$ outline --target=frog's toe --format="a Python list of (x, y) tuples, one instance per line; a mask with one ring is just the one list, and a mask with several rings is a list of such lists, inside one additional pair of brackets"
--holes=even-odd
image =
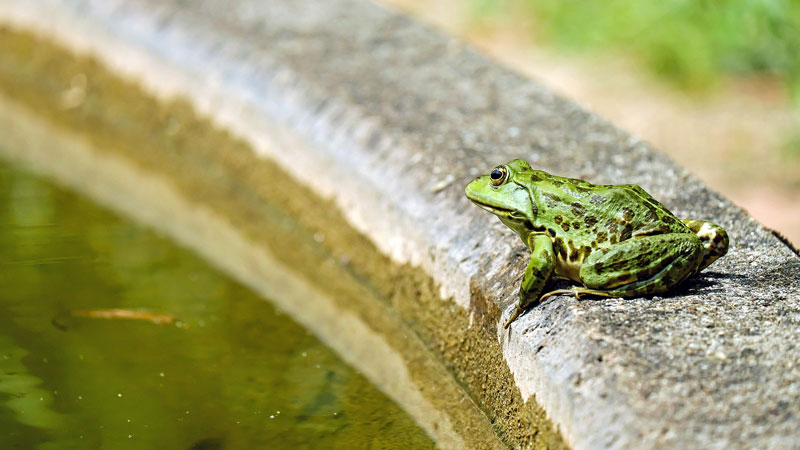
[(549, 297), (554, 295), (567, 294), (574, 294), (577, 300), (581, 300), (583, 295), (584, 296), (616, 297), (616, 295), (610, 292), (606, 291), (581, 287), (576, 287), (568, 289), (562, 289), (551, 291), (545, 294), (540, 298), (540, 302)]
[[(515, 320), (529, 309), (530, 309), (534, 306), (541, 304), (545, 299), (551, 296), (561, 294), (575, 294), (578, 299), (580, 294), (576, 289), (563, 289), (559, 290), (554, 290), (543, 295), (535, 302), (528, 302), (520, 301), (516, 306), (514, 311), (508, 320), (504, 323), (504, 329), (508, 329)], [(525, 306), (521, 305), (525, 304)]]
[(542, 302), (546, 299), (550, 297), (555, 295), (568, 294), (573, 294), (577, 296), (575, 297), (579, 299), (577, 291), (574, 289), (557, 289), (559, 290), (554, 290), (546, 293), (541, 296), (539, 301)]
[(515, 321), (524, 311), (524, 309), (519, 307), (519, 304), (515, 309), (510, 318), (506, 321), (504, 325), (504, 329), (508, 329), (510, 327), (511, 323)]

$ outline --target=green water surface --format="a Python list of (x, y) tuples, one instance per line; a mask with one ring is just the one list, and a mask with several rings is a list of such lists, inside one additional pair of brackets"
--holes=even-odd
[[(304, 329), (242, 285), (215, 271), (193, 254), (152, 231), (120, 217), (37, 176), (0, 162), (0, 449), (68, 449), (72, 448), (145, 449), (359, 448), (430, 448), (434, 445), (408, 415)], [(179, 325), (159, 325), (147, 321), (75, 317), (75, 311), (111, 308), (153, 312), (178, 317)]]

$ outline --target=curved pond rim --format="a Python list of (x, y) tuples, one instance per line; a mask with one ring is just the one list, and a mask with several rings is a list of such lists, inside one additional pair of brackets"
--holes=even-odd
[(561, 436), (535, 401), (523, 401), (490, 326), (472, 325), (473, 316), (453, 301), (441, 299), (439, 286), (421, 269), (393, 262), (347, 222), (338, 208), (283, 172), (276, 164), (257, 156), (248, 144), (196, 114), (186, 99), (155, 99), (135, 84), (120, 78), (89, 57), (79, 56), (30, 33), (0, 27), (0, 127), (10, 130), (5, 157), (20, 161), (103, 204), (163, 232), (275, 303), (317, 336), (403, 407), (442, 448), (566, 447)]

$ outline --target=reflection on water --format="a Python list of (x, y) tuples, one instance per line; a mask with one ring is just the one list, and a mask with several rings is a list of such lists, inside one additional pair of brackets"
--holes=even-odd
[[(209, 268), (198, 258), (148, 230), (120, 218), (82, 198), (19, 170), (0, 164), (0, 448), (138, 448), (205, 449), (294, 448), (429, 448), (434, 445), (403, 411), (308, 333), (246, 288)], [(160, 325), (150, 321), (85, 317), (85, 311), (115, 308), (135, 312), (149, 312), (178, 317), (178, 324)]]

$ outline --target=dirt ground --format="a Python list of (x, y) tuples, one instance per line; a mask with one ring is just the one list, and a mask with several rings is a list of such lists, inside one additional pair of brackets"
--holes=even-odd
[(800, 242), (800, 143), (789, 144), (800, 128), (800, 111), (792, 106), (780, 83), (770, 78), (726, 80), (710, 92), (687, 92), (655, 78), (629, 59), (618, 54), (563, 54), (534, 43), (531, 24), (513, 13), (478, 20), (468, 14), (468, 2), (453, 0), (381, 0), (392, 8), (405, 11), (451, 34), (460, 36), (491, 57), (505, 65), (540, 81), (653, 144), (699, 176), (711, 187), (731, 199), (768, 227), (778, 230), (796, 244)]

